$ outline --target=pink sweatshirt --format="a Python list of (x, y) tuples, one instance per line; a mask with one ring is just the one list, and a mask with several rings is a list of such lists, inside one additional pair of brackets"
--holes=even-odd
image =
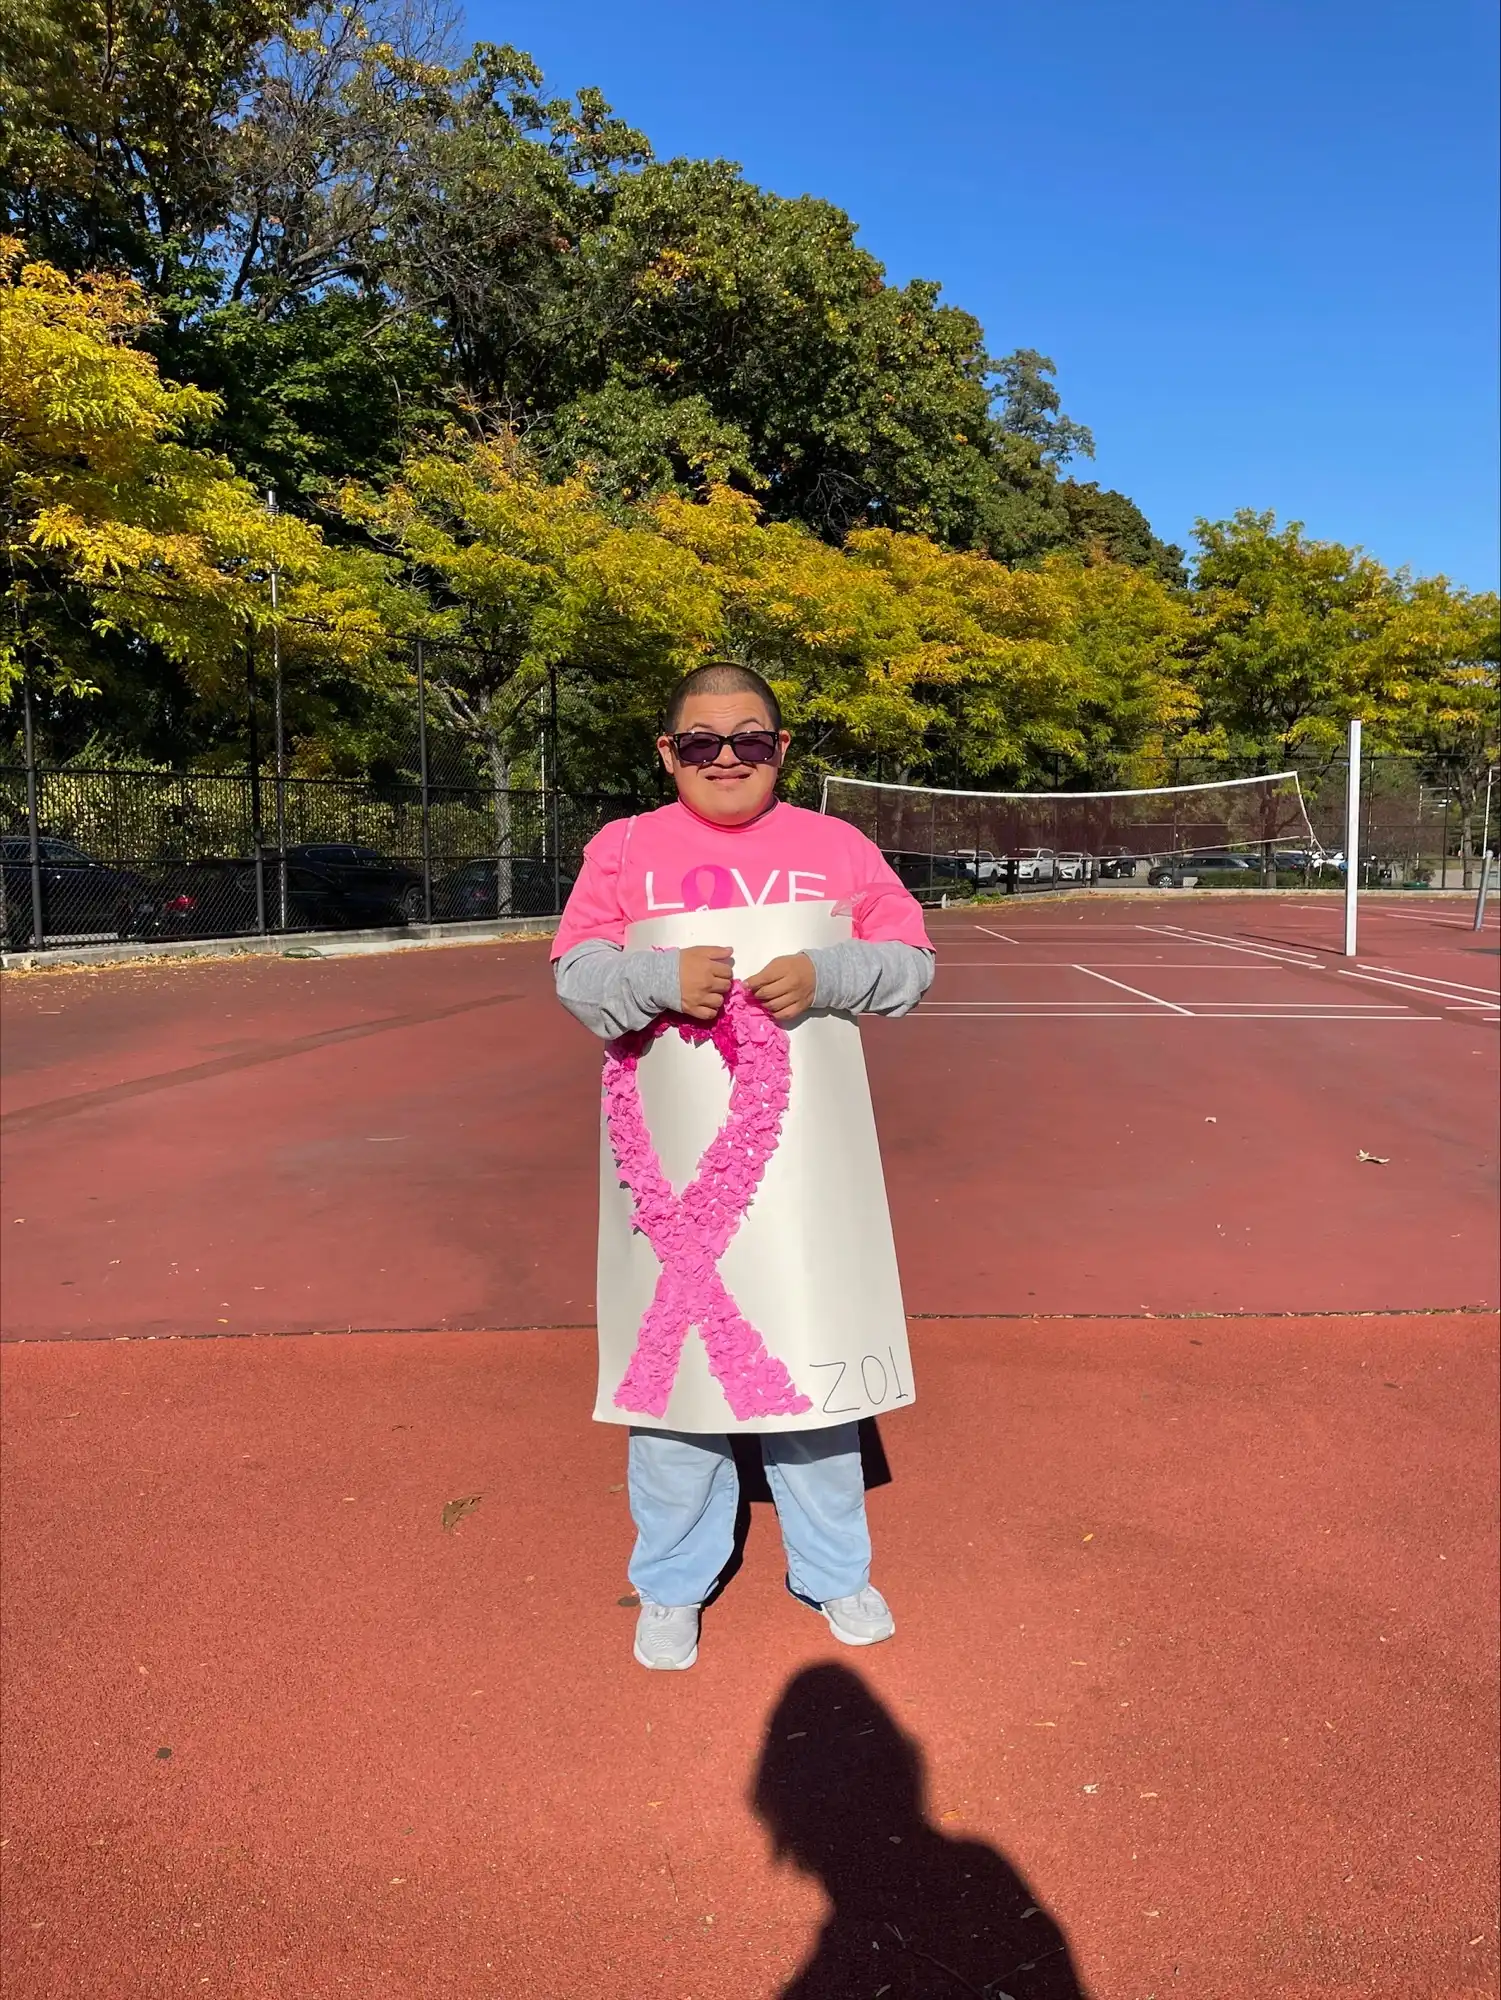
[(555, 961), (584, 941), (598, 939), (623, 948), (626, 926), (643, 919), (688, 910), (805, 901), (850, 901), (855, 939), (900, 942), (930, 951), (921, 909), (870, 840), (845, 821), (780, 802), (748, 826), (728, 827), (704, 820), (678, 800), (652, 812), (611, 822), (585, 847), (583, 868), (571, 893), (551, 951)]

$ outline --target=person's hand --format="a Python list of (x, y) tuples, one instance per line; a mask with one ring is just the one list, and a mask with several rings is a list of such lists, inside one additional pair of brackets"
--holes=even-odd
[(816, 981), (814, 965), (805, 954), (797, 953), (776, 958), (759, 972), (744, 982), (747, 988), (776, 1021), (785, 1022), (806, 1013), (813, 1003)]
[(702, 946), (681, 949), (679, 954), (680, 998), (681, 1011), (691, 1019), (710, 1023), (718, 1017), (733, 979), (733, 953), (729, 948)]

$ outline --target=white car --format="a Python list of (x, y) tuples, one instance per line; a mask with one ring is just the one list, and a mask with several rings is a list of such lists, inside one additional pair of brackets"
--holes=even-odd
[(979, 885), (1000, 879), (1004, 871), (1004, 863), (991, 851), (965, 848), (953, 850), (949, 858), (961, 864), (966, 874)]
[(1088, 870), (1088, 857), (1081, 853), (1060, 853), (1055, 858), (1056, 872), (1058, 880), (1079, 881), (1086, 879)]
[(1053, 881), (1057, 874), (1057, 856), (1053, 850), (1045, 848), (1026, 848), (1019, 850), (1014, 858), (1015, 868), (1015, 880), (1020, 881)]

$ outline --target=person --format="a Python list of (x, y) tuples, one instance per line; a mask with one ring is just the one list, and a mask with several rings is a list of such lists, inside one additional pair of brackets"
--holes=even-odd
[[(920, 908), (872, 843), (847, 822), (780, 802), (775, 793), (789, 744), (775, 693), (762, 676), (734, 662), (711, 662), (687, 674), (672, 697), (657, 748), (678, 797), (655, 812), (612, 822), (589, 844), (552, 947), (557, 992), (564, 1006), (597, 1036), (612, 1041), (669, 1014), (708, 1024), (716, 1019), (737, 974), (730, 949), (706, 944), (675, 950), (627, 950), (627, 926), (669, 912), (783, 902), (850, 903), (853, 935), (850, 940), (772, 958), (744, 979), (744, 986), (777, 1022), (787, 1026), (815, 1009), (900, 1016), (915, 1006), (932, 979), (934, 960)], [(738, 1485), (728, 1436), (632, 1426), (628, 1447), (628, 1492), (637, 1537), (628, 1573), (641, 1602), (633, 1654), (644, 1668), (683, 1671), (697, 1660), (701, 1609), (732, 1552)], [(857, 1424), (830, 1419), (827, 1427), (762, 1432), (763, 1461), (781, 1522), (791, 1594), (823, 1613), (835, 1638), (847, 1645), (877, 1644), (895, 1632), (891, 1611), (870, 1580), (871, 1556)]]

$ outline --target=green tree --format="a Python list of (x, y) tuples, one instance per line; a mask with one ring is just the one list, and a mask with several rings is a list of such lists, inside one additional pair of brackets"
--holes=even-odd
[(1058, 491), (1067, 518), (1070, 543), (1088, 561), (1106, 560), (1146, 570), (1173, 588), (1186, 588), (1188, 576), (1183, 550), (1156, 537), (1145, 515), (1127, 496), (1113, 489), (1101, 489), (1096, 483), (1061, 480)]
[(377, 298), (335, 290), (263, 317), (242, 303), (216, 308), (180, 330), (171, 345), (183, 374), (217, 398), (217, 412), (201, 430), (201, 443), (224, 453), (258, 488), (274, 487), (283, 505), (320, 512), (327, 495), (350, 478), (375, 478), (392, 472), (412, 437), (447, 427), (453, 413), (440, 338), (431, 322), (415, 315), (392, 315)]
[(272, 0), (0, 0), (0, 228), (27, 241), (34, 254), (72, 273), (118, 266), (137, 277), (154, 297), (181, 305), (213, 286), (209, 248), (228, 211), (229, 153), (236, 113), (269, 38), (287, 25), (291, 9)]

